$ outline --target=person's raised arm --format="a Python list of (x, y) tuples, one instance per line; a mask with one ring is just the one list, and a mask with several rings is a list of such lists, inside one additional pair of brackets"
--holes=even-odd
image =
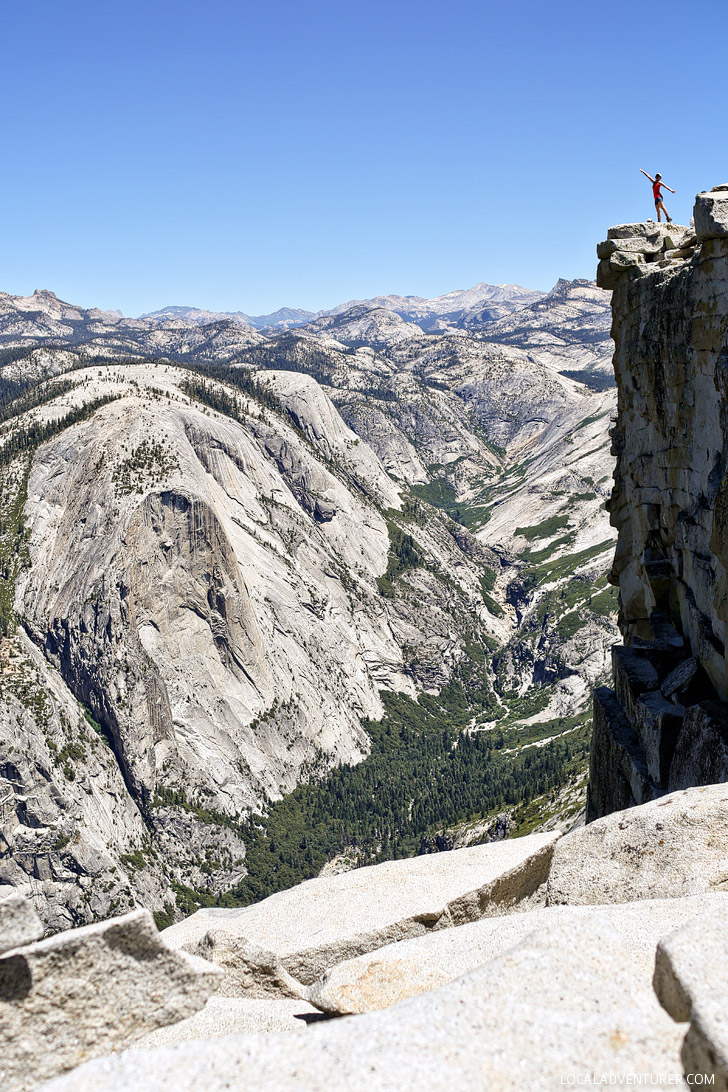
[(641, 173), (647, 177), (651, 183), (654, 183), (655, 179), (642, 169), (639, 169)]

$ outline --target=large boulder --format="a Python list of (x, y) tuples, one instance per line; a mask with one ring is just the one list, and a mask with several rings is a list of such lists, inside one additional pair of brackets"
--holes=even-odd
[(243, 997), (247, 999), (282, 998), (301, 998), (304, 987), (288, 973), (278, 957), (274, 953), (260, 948), (223, 928), (213, 928), (192, 948), (194, 954), (215, 964), (225, 973), (218, 992), (222, 997)]
[[(278, 958), (287, 972), (304, 984), (310, 984), (330, 966), (389, 943), (501, 913), (530, 896), (545, 882), (558, 834), (548, 833), (409, 859), (393, 861), (340, 874), (315, 878), (241, 910), (204, 909), (164, 931), (164, 938), (171, 947), (197, 951), (207, 935), (221, 929), (240, 942), (244, 953), (252, 945)], [(226, 948), (232, 953), (230, 938)]]
[(728, 192), (722, 188), (716, 188), (709, 192), (704, 192), (697, 195), (694, 210), (695, 228), (698, 238), (703, 239), (721, 238), (728, 236)]
[(0, 953), (34, 942), (43, 936), (43, 926), (29, 901), (18, 893), (11, 892), (8, 896), (0, 899)]
[(501, 957), (439, 989), (408, 1000), (384, 1012), (314, 1024), (305, 1034), (249, 1035), (130, 1052), (91, 1063), (47, 1086), (46, 1092), (214, 1092), (227, 1087), (242, 1092), (452, 1092), (496, 1089), (500, 1092), (551, 1092), (565, 1084), (585, 1085), (593, 1074), (670, 1074), (671, 1087), (683, 1087), (679, 1051), (684, 1031), (661, 1007), (650, 985), (634, 970), (631, 951), (616, 930), (601, 921), (584, 920), (536, 933)]
[(728, 935), (728, 907), (716, 909), (697, 918), (660, 942), (657, 952), (654, 981), (655, 990), (664, 1007), (676, 1021), (690, 1021), (690, 1027), (682, 1048), (682, 1061), (690, 1083), (694, 1085), (698, 1074), (713, 1076), (711, 1087), (721, 1092), (728, 1091), (728, 964), (726, 960), (726, 939)]
[(406, 998), (441, 986), (499, 956), (534, 932), (554, 926), (578, 925), (591, 918), (616, 927), (632, 954), (634, 966), (646, 985), (652, 981), (657, 945), (661, 938), (702, 913), (728, 911), (728, 892), (674, 899), (648, 900), (609, 906), (552, 906), (499, 918), (487, 918), (461, 927), (403, 941), (344, 962), (328, 970), (308, 991), (308, 1000), (324, 1012), (340, 1015), (373, 1011), (391, 1006)]
[(637, 807), (605, 816), (563, 837), (556, 846), (548, 882), (547, 904), (578, 904), (617, 903), (649, 898), (671, 898), (706, 892), (728, 890), (728, 784), (718, 784), (674, 792)]
[(124, 916), (63, 933), (4, 953), (0, 958), (0, 1086), (4, 1092), (21, 1092), (93, 1058), (126, 1048), (147, 1031), (188, 1017), (203, 1006), (221, 978), (219, 968), (187, 954), (172, 951), (162, 940), (148, 911), (138, 910)]

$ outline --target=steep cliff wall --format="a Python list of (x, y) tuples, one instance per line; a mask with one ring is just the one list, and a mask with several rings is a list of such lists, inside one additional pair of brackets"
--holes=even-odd
[(625, 644), (613, 650), (614, 687), (596, 690), (588, 811), (588, 819), (652, 799), (667, 790), (728, 780), (728, 676), (726, 670), (726, 630), (728, 622), (728, 185), (697, 196), (693, 228), (651, 223), (611, 227), (606, 241), (598, 245), (598, 285), (612, 289), (614, 365), (618, 388), (618, 412), (612, 435), (616, 465), (610, 515), (619, 535), (611, 579), (619, 587), (620, 627)]

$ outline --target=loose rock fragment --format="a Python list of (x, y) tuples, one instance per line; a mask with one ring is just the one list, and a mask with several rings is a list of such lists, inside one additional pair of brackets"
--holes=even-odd
[(654, 980), (655, 991), (664, 1007), (676, 1021), (690, 1021), (690, 1027), (683, 1046), (682, 1057), (689, 1083), (695, 1085), (697, 1074), (715, 1077), (711, 1087), (723, 1092), (728, 1089), (728, 962), (726, 958), (726, 943), (728, 939), (728, 906), (702, 915), (661, 941), (657, 950)]
[(147, 1031), (188, 1017), (204, 1005), (222, 974), (217, 968), (193, 956), (172, 951), (164, 944), (148, 911), (140, 911), (67, 932), (13, 950), (0, 957), (0, 1088), (5, 1092), (20, 1092), (90, 1059), (127, 1047)]
[(13, 893), (7, 897), (0, 899), (0, 953), (24, 945), (34, 942), (43, 936), (43, 925), (28, 900), (19, 894)]
[(673, 792), (640, 807), (613, 813), (563, 837), (555, 849), (547, 890), (547, 903), (585, 904), (626, 902), (638, 899), (674, 897), (728, 889), (728, 784), (718, 784)]
[(224, 971), (224, 978), (217, 992), (224, 997), (267, 998), (302, 998), (304, 987), (289, 974), (275, 955), (230, 933), (223, 928), (210, 930), (192, 950), (194, 954), (219, 966)]
[(690, 657), (681, 663), (669, 673), (663, 681), (660, 688), (663, 695), (667, 698), (673, 698), (674, 695), (678, 694), (687, 689), (694, 678), (698, 670), (698, 660), (694, 657)]
[(609, 906), (552, 906), (499, 918), (487, 918), (461, 927), (403, 941), (341, 963), (329, 969), (308, 991), (308, 999), (324, 1012), (340, 1015), (373, 1011), (391, 1006), (408, 997), (439, 987), (499, 956), (534, 932), (556, 926), (580, 925), (588, 920), (598, 920), (617, 928), (632, 956), (634, 969), (646, 985), (652, 981), (657, 943), (661, 938), (709, 909), (716, 912), (728, 907), (728, 892), (676, 899), (648, 900)]

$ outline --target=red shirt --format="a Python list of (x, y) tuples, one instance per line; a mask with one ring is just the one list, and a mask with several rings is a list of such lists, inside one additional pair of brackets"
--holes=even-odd
[(660, 190), (662, 183), (658, 181), (655, 181), (652, 186), (653, 190), (653, 194), (656, 201), (661, 198)]

